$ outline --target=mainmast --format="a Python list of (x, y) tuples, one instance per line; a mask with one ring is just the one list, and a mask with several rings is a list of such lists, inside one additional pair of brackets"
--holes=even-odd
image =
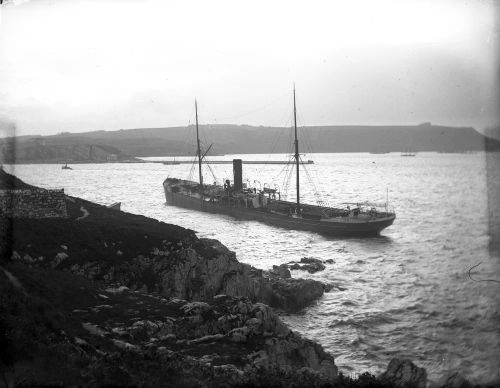
[(199, 167), (199, 179), (200, 187), (201, 189), (203, 185), (202, 166), (202, 158), (200, 145), (199, 134), (198, 122), (197, 105), (197, 101), (195, 98), (195, 106), (196, 126), (197, 146), (198, 163)]
[(300, 214), (300, 189), (299, 166), (299, 157), (300, 159), (299, 152), (298, 143), (297, 130), (296, 109), (295, 86), (295, 84), (293, 89), (294, 111), (294, 125), (295, 143), (294, 141), (295, 146), (295, 150), (296, 172), (296, 211), (297, 215)]

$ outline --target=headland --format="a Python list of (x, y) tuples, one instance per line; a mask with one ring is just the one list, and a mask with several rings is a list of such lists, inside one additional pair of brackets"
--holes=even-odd
[[(385, 374), (376, 377), (366, 373), (354, 379), (339, 373), (333, 356), (325, 351), (321, 345), (291, 330), (280, 319), (275, 310), (297, 312), (315, 302), (330, 287), (314, 280), (294, 279), (282, 267), (266, 272), (238, 262), (236, 254), (215, 240), (198, 238), (193, 231), (145, 217), (115, 210), (57, 192), (49, 208), (59, 204), (55, 213), (43, 208), (46, 201), (32, 200), (52, 195), (42, 189), (31, 186), (0, 170), (0, 190), (18, 199), (10, 202), (11, 209), (1, 208), (0, 311), (1, 373), (5, 386), (166, 386), (179, 387), (286, 386), (365, 387), (369, 386), (426, 387), (426, 372), (407, 360), (392, 360)], [(28, 202), (19, 202), (19, 198), (28, 198)]]

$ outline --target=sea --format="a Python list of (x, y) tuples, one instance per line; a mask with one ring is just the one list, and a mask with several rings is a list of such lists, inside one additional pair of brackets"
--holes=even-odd
[[(71, 170), (62, 170), (60, 164), (8, 165), (3, 167), (28, 183), (46, 188), (64, 188), (66, 193), (105, 205), (121, 201), (123, 211), (143, 215), (194, 230), (199, 236), (217, 239), (234, 251), (240, 261), (265, 270), (306, 257), (334, 260), (323, 271), (312, 274), (294, 269), (292, 276), (319, 280), (337, 286), (311, 306), (296, 314), (281, 313), (282, 319), (294, 330), (318, 342), (333, 355), (340, 371), (346, 375), (356, 376), (364, 372), (375, 374), (383, 372), (392, 358), (405, 358), (426, 369), (431, 385), (457, 371), (474, 383), (485, 383), (500, 379), (500, 266), (498, 245), (500, 222), (498, 207), (500, 154), (474, 153), (419, 153), (413, 157), (403, 157), (398, 153), (378, 154), (360, 153), (308, 154), (301, 157), (312, 161), (301, 174), (301, 198), (305, 203), (322, 203), (344, 207), (366, 201), (375, 202), (394, 209), (398, 218), (377, 237), (363, 238), (326, 237), (312, 232), (287, 230), (253, 221), (236, 220), (228, 216), (209, 214), (166, 205), (162, 184), (166, 177), (198, 178), (197, 166), (189, 164), (164, 164), (158, 162), (193, 159), (167, 157), (145, 158), (146, 163), (73, 164)], [(275, 188), (290, 200), (295, 198), (295, 176), (291, 165), (243, 165), (244, 183), (250, 186)], [(205, 184), (232, 178), (232, 165), (214, 164), (203, 171)], [(290, 160), (289, 154), (267, 155), (227, 155), (210, 158), (224, 160)]]

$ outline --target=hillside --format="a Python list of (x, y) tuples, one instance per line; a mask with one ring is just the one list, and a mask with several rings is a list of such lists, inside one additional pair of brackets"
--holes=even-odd
[[(193, 126), (186, 127), (154, 128), (145, 128), (111, 131), (100, 131), (72, 134), (68, 133), (57, 135), (41, 137), (26, 136), (22, 137), (0, 140), (0, 146), (6, 156), (5, 160), (12, 160), (14, 153), (14, 143), (17, 161), (65, 161), (65, 159), (79, 161), (106, 161), (109, 154), (116, 154), (118, 161), (126, 160), (129, 155), (139, 157), (173, 155), (192, 155), (195, 151), (195, 131)], [(460, 152), (490, 150), (500, 150), (500, 141), (487, 137), (470, 127), (452, 127), (433, 125), (426, 123), (416, 126), (328, 126), (300, 127), (299, 132), (302, 152), (401, 152), (407, 150), (418, 152)], [(201, 139), (205, 146), (213, 143), (211, 154), (256, 153), (283, 153), (290, 152), (292, 143), (290, 128), (220, 124), (200, 126)], [(89, 157), (89, 143), (94, 145), (93, 151), (102, 150), (100, 156)]]
[(15, 139), (11, 138), (0, 141), (0, 160), (4, 163), (66, 163), (75, 162), (79, 163), (119, 161), (134, 161), (136, 159), (117, 148), (106, 144), (98, 144), (89, 142), (83, 137), (78, 138), (71, 142), (66, 142), (59, 138), (53, 139), (39, 138)]

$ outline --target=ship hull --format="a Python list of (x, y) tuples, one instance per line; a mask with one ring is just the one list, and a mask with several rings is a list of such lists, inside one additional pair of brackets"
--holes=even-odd
[(253, 220), (263, 222), (263, 223), (288, 229), (312, 231), (320, 234), (332, 236), (367, 236), (378, 235), (380, 231), (389, 226), (394, 222), (395, 216), (392, 216), (370, 220), (365, 220), (354, 218), (342, 217), (325, 220), (319, 220), (307, 219), (256, 209), (249, 209), (242, 207), (231, 207), (204, 200), (196, 196), (190, 196), (183, 193), (176, 193), (168, 190), (168, 186), (164, 186), (166, 200), (168, 204), (176, 206), (205, 212), (228, 215), (240, 220)]

